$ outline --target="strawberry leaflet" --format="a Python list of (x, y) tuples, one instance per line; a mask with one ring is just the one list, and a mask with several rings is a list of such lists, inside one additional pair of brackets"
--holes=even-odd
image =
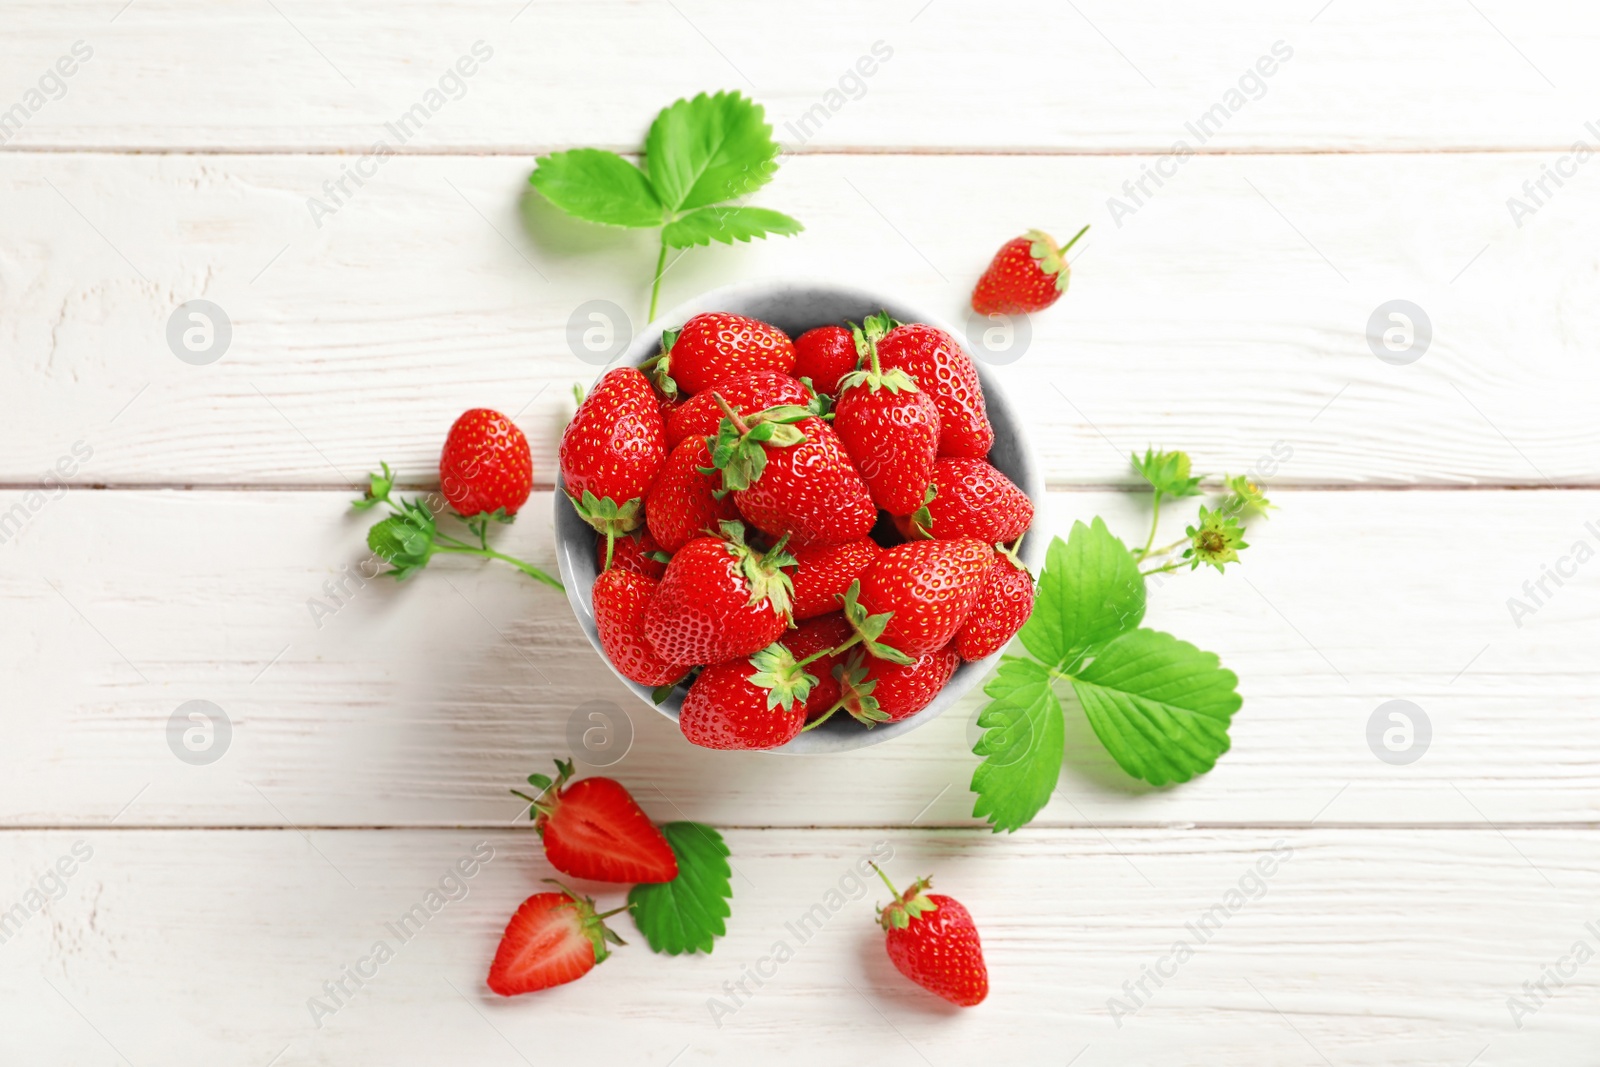
[(667, 883), (635, 885), (627, 898), (636, 925), (653, 951), (670, 955), (712, 951), (715, 939), (724, 935), (731, 910), (731, 870), (728, 847), (716, 829), (694, 822), (675, 822), (660, 826), (678, 860), (678, 877)]

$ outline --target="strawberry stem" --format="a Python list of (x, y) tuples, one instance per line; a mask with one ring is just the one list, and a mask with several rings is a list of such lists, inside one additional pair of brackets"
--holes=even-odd
[(664, 272), (668, 246), (664, 240), (664, 231), (656, 264), (649, 308), (648, 320), (653, 321), (656, 317), (657, 307), (661, 283)]
[(888, 877), (875, 863), (869, 860), (869, 864), (883, 881), (893, 896), (897, 903), (900, 899), (900, 894)]
[(623, 912), (628, 911), (632, 908), (632, 904), (626, 904), (617, 908), (595, 915), (595, 919), (601, 920)]
[(713, 392), (712, 396), (727, 418), (731, 420), (735, 428), (742, 437), (749, 432), (749, 428), (739, 415), (725, 400), (719, 393)]
[(1061, 247), (1060, 251), (1063, 256), (1087, 231), (1091, 227), (1087, 224), (1079, 230), (1077, 234)]
[[(530, 577), (564, 593), (565, 589), (561, 582), (540, 569), (523, 561), (490, 548), (476, 548), (443, 535), (436, 535), (435, 550), (439, 552), (445, 552), (475, 556), (481, 558), (498, 559), (511, 565)], [(447, 540), (453, 543), (439, 544), (438, 540)]]
[(833, 716), (833, 714), (845, 705), (842, 699), (816, 719), (802, 727), (801, 732), (807, 732), (820, 726)]

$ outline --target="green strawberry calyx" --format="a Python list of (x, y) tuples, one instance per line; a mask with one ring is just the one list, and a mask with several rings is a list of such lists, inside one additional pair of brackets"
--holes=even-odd
[(808, 406), (779, 405), (748, 416), (740, 416), (719, 393), (712, 392), (713, 396), (725, 414), (716, 436), (706, 438), (712, 457), (713, 467), (697, 469), (706, 476), (722, 471), (722, 487), (718, 492), (719, 497), (729, 492), (746, 489), (759, 480), (767, 461), (767, 447), (791, 447), (805, 441), (806, 437), (794, 424), (815, 414)]
[(912, 920), (937, 910), (938, 905), (926, 895), (925, 890), (931, 888), (931, 876), (925, 876), (915, 880), (904, 894), (900, 893), (882, 870), (874, 863), (870, 863), (894, 897), (894, 901), (876, 910), (879, 924), (886, 931), (894, 929), (906, 929)]
[(859, 643), (873, 656), (903, 665), (910, 665), (916, 660), (895, 648), (876, 640), (881, 636), (892, 616), (892, 612), (869, 615), (864, 607), (859, 604), (860, 579), (854, 581), (842, 598), (843, 613), (855, 632), (851, 638), (831, 652), (836, 655)]
[(933, 520), (929, 506), (937, 496), (937, 488), (931, 481), (925, 491), (924, 498), (921, 506), (907, 517), (907, 522), (912, 532), (918, 539), (933, 539), (934, 536), (932, 532)]
[(719, 525), (729, 553), (736, 561), (741, 574), (751, 588), (749, 606), (755, 607), (765, 602), (769, 603), (777, 614), (787, 617), (792, 614), (793, 585), (791, 577), (782, 568), (798, 567), (798, 560), (784, 548), (788, 540), (787, 534), (769, 549), (762, 552), (746, 543), (744, 525), (736, 520), (722, 520)]
[(791, 712), (801, 711), (817, 681), (816, 677), (806, 671), (789, 650), (780, 643), (775, 643), (749, 656), (749, 662), (756, 672), (747, 677), (750, 683), (767, 691), (767, 709)]
[(556, 758), (555, 762), (557, 770), (556, 778), (538, 773), (530, 774), (526, 781), (538, 790), (536, 795), (531, 796), (516, 789), (509, 790), (512, 794), (529, 803), (529, 817), (535, 821), (535, 828), (542, 838), (546, 820), (554, 814), (558, 808), (562, 789), (575, 773), (573, 761)]
[(1024, 237), (1030, 242), (1030, 254), (1042, 272), (1054, 277), (1057, 292), (1067, 292), (1070, 279), (1070, 265), (1066, 258), (1066, 253), (1083, 235), (1090, 228), (1086, 224), (1066, 245), (1058, 247), (1051, 235), (1036, 229), (1028, 230)]
[(625, 941), (604, 923), (604, 919), (629, 909), (630, 904), (602, 913), (596, 913), (593, 898), (581, 897), (556, 879), (543, 879), (549, 884), (555, 885), (569, 900), (580, 921), (581, 931), (593, 946), (595, 964), (602, 962), (610, 955), (609, 944), (626, 945)]
[(836, 394), (842, 397), (847, 390), (865, 385), (870, 393), (886, 388), (892, 393), (920, 391), (916, 381), (903, 370), (894, 367), (885, 372), (880, 365), (877, 343), (899, 323), (888, 316), (887, 311), (876, 315), (867, 316), (863, 326), (848, 323), (859, 356), (857, 368), (840, 379)]
[(666, 399), (672, 402), (678, 398), (680, 390), (670, 373), (670, 352), (682, 331), (678, 329), (663, 330), (660, 341), (660, 353), (641, 364), (639, 368)]
[(581, 519), (607, 538), (607, 545), (604, 569), (609, 569), (612, 561), (616, 537), (630, 534), (644, 524), (643, 497), (634, 498), (620, 505), (610, 497), (596, 498), (592, 491), (585, 489), (580, 497), (569, 492), (567, 496)]

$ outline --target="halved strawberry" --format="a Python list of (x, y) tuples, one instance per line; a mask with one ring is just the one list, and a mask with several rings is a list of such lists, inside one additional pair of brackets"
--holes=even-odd
[(722, 477), (712, 467), (711, 453), (704, 437), (687, 437), (675, 446), (646, 496), (645, 515), (648, 529), (669, 555), (674, 554), (691, 540), (719, 527), (721, 521), (739, 519), (739, 513), (731, 495), (719, 495)]
[(792, 653), (783, 644), (774, 644), (747, 658), (732, 659), (705, 667), (684, 698), (679, 723), (684, 737), (692, 743), (707, 748), (730, 750), (770, 749), (786, 743), (799, 733), (806, 724), (805, 703), (816, 677), (800, 667)]
[(957, 340), (937, 328), (923, 324), (895, 324), (882, 337), (867, 336), (876, 342), (881, 367), (901, 369), (911, 376), (921, 388), (931, 394), (938, 408), (940, 418), (939, 455), (944, 456), (961, 456), (984, 459), (994, 444), (994, 432), (987, 416), (983, 391), (976, 368)]
[(620, 783), (605, 777), (589, 777), (567, 784), (573, 773), (573, 762), (557, 760), (558, 776), (553, 780), (544, 774), (529, 775), (528, 783), (542, 790), (535, 798), (514, 790), (513, 794), (530, 801), (536, 831), (541, 835), (546, 857), (556, 869), (573, 877), (606, 882), (651, 883), (672, 881), (678, 874), (677, 860), (665, 837)]
[(798, 379), (776, 371), (757, 370), (720, 380), (676, 408), (666, 426), (668, 446), (672, 449), (688, 436), (715, 436), (725, 415), (717, 396), (741, 415), (752, 415), (766, 409), (782, 405), (807, 405), (814, 397)]
[(896, 527), (910, 540), (920, 537), (947, 539), (970, 537), (987, 543), (1012, 542), (1021, 537), (1033, 522), (1034, 508), (1026, 494), (1001, 472), (984, 460), (960, 457), (941, 457), (935, 462), (927, 494), (922, 506), (909, 515), (895, 520)]
[(881, 556), (884, 549), (870, 538), (864, 537), (857, 540), (838, 544), (809, 545), (796, 549), (793, 554), (797, 562), (793, 577), (793, 617), (797, 622), (840, 610), (843, 595), (863, 570)]
[(563, 887), (560, 892), (544, 892), (528, 897), (510, 918), (489, 970), (487, 984), (494, 993), (508, 997), (568, 983), (582, 977), (610, 955), (607, 943), (625, 943), (602, 922), (605, 915), (596, 915), (592, 899), (578, 897)]
[(657, 686), (677, 681), (686, 675), (693, 663), (675, 663), (660, 657), (646, 636), (644, 626), (647, 609), (656, 594), (658, 583), (652, 579), (615, 566), (598, 575), (592, 589), (591, 600), (601, 646), (610, 661), (624, 677), (640, 685)]

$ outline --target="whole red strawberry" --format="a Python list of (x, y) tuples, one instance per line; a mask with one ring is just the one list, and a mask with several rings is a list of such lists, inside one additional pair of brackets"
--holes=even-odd
[(725, 419), (713, 448), (714, 465), (722, 470), (724, 488), (731, 489), (740, 512), (750, 523), (771, 536), (787, 536), (795, 546), (842, 543), (866, 538), (877, 518), (868, 488), (855, 469), (838, 437), (824, 420), (796, 406), (783, 406), (760, 413), (747, 420), (732, 413)]
[(797, 379), (775, 371), (751, 371), (716, 382), (713, 386), (678, 406), (667, 423), (668, 447), (674, 447), (688, 436), (715, 436), (725, 416), (717, 397), (742, 416), (753, 415), (763, 410), (782, 405), (808, 405), (813, 397)]
[(835, 325), (816, 327), (802, 334), (794, 340), (797, 356), (794, 374), (798, 378), (809, 378), (818, 392), (836, 396), (839, 388), (839, 380), (858, 367), (862, 355), (851, 330)]
[(901, 664), (867, 655), (861, 648), (851, 651), (839, 673), (840, 705), (851, 716), (869, 727), (877, 723), (900, 721), (922, 710), (933, 700), (949, 681), (960, 661), (954, 646), (948, 646), (919, 657), (909, 664)]
[(603, 923), (604, 916), (596, 914), (592, 899), (580, 898), (563, 888), (561, 892), (544, 892), (528, 897), (511, 917), (496, 952), (486, 981), (490, 989), (498, 995), (509, 997), (575, 981), (609, 956), (608, 943), (625, 943)]
[(790, 623), (792, 579), (781, 568), (794, 566), (794, 560), (780, 544), (763, 554), (745, 543), (743, 526), (737, 522), (722, 523), (723, 536), (692, 539), (674, 555), (644, 615), (644, 633), (660, 657), (673, 663), (714, 664), (751, 654), (775, 642)]
[[(846, 644), (853, 631), (839, 611), (806, 620), (782, 638), (782, 643), (799, 662)], [(806, 721), (815, 721), (834, 708), (840, 696), (840, 680), (833, 670), (844, 657), (823, 654), (808, 663), (805, 670), (816, 679), (805, 701)]]
[(967, 909), (947, 895), (926, 893), (932, 880), (920, 877), (904, 894), (900, 894), (882, 871), (874, 865), (895, 899), (879, 910), (879, 923), (886, 933), (886, 949), (893, 965), (907, 978), (953, 1004), (965, 1007), (979, 1005), (988, 995), (988, 978), (979, 935)]
[(704, 474), (703, 470), (712, 469), (711, 453), (704, 437), (689, 437), (673, 448), (646, 498), (645, 512), (648, 529), (669, 555), (675, 553), (691, 540), (719, 527), (721, 521), (739, 519), (739, 514), (731, 495), (716, 496), (721, 487), (720, 473)]
[(873, 655), (906, 664), (946, 646), (968, 619), (987, 579), (993, 556), (992, 548), (981, 542), (969, 539), (954, 541), (920, 541), (893, 546), (863, 571), (844, 598), (844, 613)]
[[(903, 369), (882, 369), (876, 346), (858, 327), (859, 344), (867, 351), (868, 366), (849, 373), (840, 382), (832, 426), (869, 490), (875, 505), (895, 516), (910, 514), (921, 506), (933, 472), (940, 436), (940, 417), (936, 402)], [(868, 318), (868, 329), (877, 334), (886, 330), (887, 317), (875, 325), (873, 316)]]
[(443, 495), (458, 514), (469, 517), (503, 510), (506, 517), (514, 516), (530, 495), (532, 486), (532, 465), (529, 445), (522, 431), (505, 416), (491, 409), (472, 409), (462, 414), (451, 427), (440, 457), (440, 478)]
[(665, 837), (620, 783), (605, 777), (587, 777), (572, 783), (573, 762), (556, 760), (558, 775), (554, 779), (542, 774), (529, 775), (528, 781), (542, 792), (534, 798), (513, 790), (513, 794), (531, 802), (530, 812), (550, 864), (571, 877), (610, 882), (667, 882), (677, 877), (677, 860)]
[(771, 370), (790, 375), (795, 366), (796, 354), (793, 342), (782, 330), (765, 322), (726, 312), (695, 315), (677, 331), (667, 331), (663, 336), (661, 354), (652, 371), (667, 396), (693, 396), (711, 385), (740, 373), (757, 370)]
[(747, 658), (737, 658), (705, 667), (684, 698), (679, 721), (683, 736), (693, 744), (714, 749), (770, 749), (794, 739), (806, 723), (806, 701), (816, 677), (798, 666), (793, 655), (784, 645), (776, 644)]
[[(646, 527), (642, 527), (634, 532), (615, 539), (611, 567), (631, 572), (658, 582), (666, 570), (667, 555)], [(606, 556), (607, 544), (604, 540), (597, 540), (597, 571), (606, 569)]]
[(1007, 242), (995, 255), (975, 287), (971, 300), (972, 310), (981, 315), (1031, 313), (1049, 307), (1067, 290), (1070, 277), (1070, 267), (1064, 255), (1088, 229), (1087, 224), (1063, 247), (1058, 247), (1053, 238), (1040, 230), (1031, 230), (1025, 235)]
[(969, 537), (989, 543), (1014, 542), (1031, 526), (1034, 514), (1032, 502), (1009, 478), (984, 460), (942, 456), (935, 464), (930, 484), (931, 494), (923, 505), (912, 513), (896, 520), (896, 525), (907, 538), (928, 537), (946, 539)]
[(938, 451), (940, 455), (985, 458), (994, 444), (994, 432), (988, 419), (981, 383), (975, 366), (956, 340), (937, 328), (922, 324), (895, 325), (881, 338), (868, 335), (876, 343), (881, 365), (886, 368), (898, 368), (911, 376), (923, 390), (931, 394), (938, 408), (940, 419), (940, 433)]
[(654, 686), (675, 682), (686, 675), (692, 663), (676, 664), (661, 658), (645, 635), (644, 624), (646, 611), (658, 588), (657, 581), (616, 566), (597, 576), (592, 591), (592, 605), (601, 646), (609, 660), (623, 676), (639, 685)]
[(954, 647), (964, 661), (976, 661), (998, 652), (1028, 620), (1033, 608), (1035, 588), (1032, 576), (1012, 549), (996, 546), (995, 558), (981, 593), (967, 621), (956, 636)]
[(634, 368), (617, 368), (607, 373), (593, 392), (583, 401), (563, 433), (558, 454), (563, 488), (580, 516), (608, 540), (607, 559), (616, 536), (638, 529), (644, 523), (643, 500), (667, 456), (665, 429), (659, 402), (644, 374)]
[(804, 546), (793, 551), (797, 564), (792, 578), (793, 592), (793, 617), (797, 622), (839, 610), (843, 595), (860, 573), (883, 553), (883, 548), (870, 538), (864, 538), (839, 544), (821, 544)]

